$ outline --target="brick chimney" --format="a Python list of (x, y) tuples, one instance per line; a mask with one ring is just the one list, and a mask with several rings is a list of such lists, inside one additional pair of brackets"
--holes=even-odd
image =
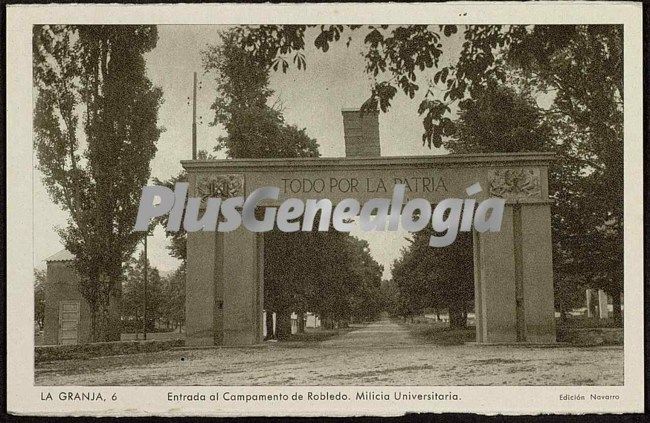
[(356, 109), (342, 109), (346, 157), (381, 157), (379, 133), (379, 124), (378, 120), (379, 112), (366, 112), (362, 115), (360, 111)]

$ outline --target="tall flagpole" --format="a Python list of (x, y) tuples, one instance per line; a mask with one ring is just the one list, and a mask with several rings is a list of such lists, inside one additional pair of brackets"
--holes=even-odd
[(193, 107), (192, 130), (192, 159), (195, 160), (197, 159), (197, 137), (196, 130), (197, 132), (196, 119), (196, 112), (197, 90), (197, 74), (198, 73), (194, 72), (193, 77)]
[(147, 245), (148, 229), (144, 237), (144, 275), (143, 273), (144, 279), (144, 299), (143, 322), (144, 320), (143, 329), (143, 337), (145, 341), (147, 338), (147, 315), (148, 297), (147, 299), (148, 294), (147, 290), (148, 278), (148, 262)]

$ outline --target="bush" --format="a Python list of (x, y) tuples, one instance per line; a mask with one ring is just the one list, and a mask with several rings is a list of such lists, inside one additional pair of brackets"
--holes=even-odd
[(573, 345), (582, 346), (611, 345), (623, 345), (623, 328), (558, 328), (557, 335), (557, 342), (565, 342)]

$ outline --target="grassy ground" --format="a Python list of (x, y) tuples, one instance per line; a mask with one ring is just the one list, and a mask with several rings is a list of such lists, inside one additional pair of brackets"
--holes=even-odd
[(304, 333), (300, 333), (292, 334), (286, 342), (306, 342), (310, 343), (317, 342), (321, 342), (329, 339), (334, 337), (343, 335), (355, 329), (353, 326), (348, 328), (331, 329), (315, 328), (306, 328)]
[[(469, 342), (474, 342), (476, 337), (474, 326), (468, 326), (464, 328), (450, 328), (448, 323), (436, 321), (436, 320), (421, 316), (415, 316), (412, 323), (410, 319), (399, 323), (410, 331), (413, 336), (426, 343), (441, 345), (459, 345)], [(589, 318), (580, 316), (581, 317), (571, 317), (565, 320), (558, 318), (556, 320), (557, 340), (560, 342), (572, 342), (572, 338), (571, 334), (576, 331), (580, 331), (592, 329), (604, 329), (609, 330), (619, 328), (622, 330), (613, 319), (609, 319)], [(620, 342), (604, 342), (610, 345), (620, 344)]]
[(447, 323), (432, 321), (431, 322), (413, 323), (400, 323), (409, 330), (413, 337), (417, 338), (420, 342), (429, 344), (442, 345), (461, 345), (466, 343), (475, 341), (475, 327), (471, 326), (463, 328), (450, 328)]
[(604, 328), (610, 328), (623, 327), (617, 323), (611, 318), (605, 319), (595, 318), (591, 318), (584, 316), (573, 316), (564, 320), (557, 318), (556, 323), (558, 329), (571, 329)]

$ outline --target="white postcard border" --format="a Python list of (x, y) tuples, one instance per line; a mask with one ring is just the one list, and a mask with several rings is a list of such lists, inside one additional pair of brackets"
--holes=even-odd
[[(643, 329), (643, 213), (642, 46), (642, 16), (640, 3), (601, 2), (474, 3), (412, 4), (229, 5), (40, 5), (7, 7), (7, 285), (7, 411), (18, 414), (71, 415), (398, 415), (407, 412), (470, 412), (500, 414), (637, 412), (643, 409), (644, 358)], [(31, 25), (42, 23), (239, 24), (262, 23), (415, 23), (500, 24), (513, 23), (558, 24), (596, 23), (625, 25), (625, 136), (625, 306), (624, 385), (609, 387), (499, 387), (474, 387), (464, 386), (442, 387), (310, 387), (299, 386), (265, 387), (248, 386), (236, 387), (46, 387), (34, 385), (33, 294), (33, 248), (32, 203), (32, 90)], [(276, 403), (168, 403), (166, 393), (225, 392), (306, 392), (311, 391), (350, 392), (369, 390), (389, 392), (396, 391), (456, 393), (463, 399), (437, 403), (432, 407), (427, 403), (296, 402)], [(83, 390), (99, 391), (109, 395), (115, 392), (119, 401), (99, 403), (40, 402), (40, 393)], [(618, 394), (622, 399), (612, 402), (570, 402), (557, 400), (560, 393), (581, 394)]]

